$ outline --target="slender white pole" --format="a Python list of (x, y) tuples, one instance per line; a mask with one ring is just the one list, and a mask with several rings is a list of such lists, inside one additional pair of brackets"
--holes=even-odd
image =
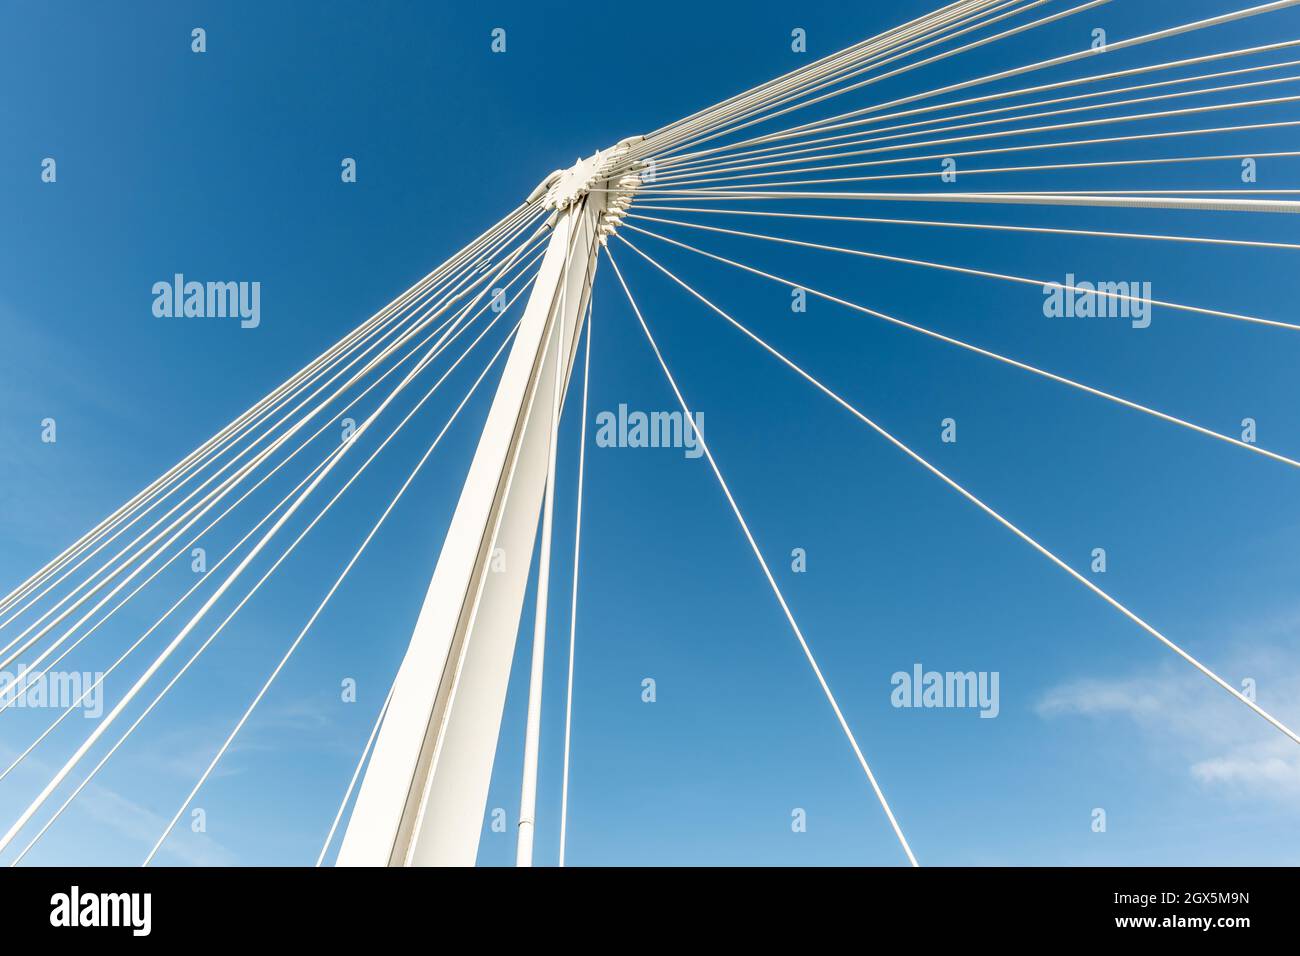
[(592, 312), (589, 300), (586, 324), (586, 335), (581, 414), (573, 567), (571, 588), (569, 643), (562, 777), (558, 866), (564, 867), (566, 863), (567, 828), (571, 749), (572, 707), (573, 699), (580, 547), (582, 536), (582, 519), (591, 350)]

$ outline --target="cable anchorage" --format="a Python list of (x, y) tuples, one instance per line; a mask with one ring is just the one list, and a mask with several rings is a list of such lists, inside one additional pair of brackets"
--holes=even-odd
[(597, 151), (585, 159), (579, 158), (572, 167), (554, 171), (542, 180), (529, 196), (528, 202), (540, 200), (543, 208), (557, 212), (576, 205), (595, 190), (605, 195), (605, 206), (600, 215), (597, 232), (602, 245), (616, 231), (631, 205), (634, 193), (643, 185), (642, 170), (653, 165), (649, 159), (629, 159), (627, 154), (630, 147), (644, 140), (645, 136), (632, 136), (624, 139), (608, 149)]

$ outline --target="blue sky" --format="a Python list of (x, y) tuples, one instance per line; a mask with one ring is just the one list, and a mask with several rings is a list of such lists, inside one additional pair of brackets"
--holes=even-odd
[[(3, 13), (0, 281), (0, 580), (15, 585), (184, 454), (514, 206), (548, 171), (808, 62), (788, 46), (795, 26), (818, 57), (928, 10), (930, 3), (668, 3), (603, 9), (600, 23), (540, 4), (164, 4), (6, 3)], [(1275, 731), (615, 243), (615, 254), (748, 519), (922, 864), (1295, 864), (1300, 761)], [(571, 864), (899, 864), (905, 861), (705, 463), (672, 450), (590, 449), (585, 513), (569, 849)], [(1295, 470), (817, 300), (793, 315), (784, 288), (636, 236), (634, 241), (1080, 569), (1104, 546), (1110, 567), (1099, 583), (1234, 683), (1255, 678), (1261, 706), (1300, 721), (1299, 497)], [(174, 834), (162, 863), (312, 863), (405, 646), (487, 405), (477, 395), (199, 798), (208, 832)], [(1296, 333), (1161, 310), (1143, 331), (1114, 320), (1045, 320), (1039, 289), (676, 229), (673, 236), (1235, 435), (1251, 416), (1266, 448), (1300, 454)], [(478, 371), (469, 361), (161, 705), (33, 851), (30, 863), (138, 862), (341, 566)], [(1295, 253), (783, 220), (720, 220), (695, 220), (1034, 277), (1150, 281), (1156, 297), (1272, 318), (1295, 316)], [(1119, 38), (1244, 6), (1234, 0), (1116, 3), (880, 87), (891, 98), (1083, 47), (1096, 26)], [(1289, 216), (860, 204), (852, 213), (1295, 240)], [(674, 408), (673, 398), (606, 263), (595, 291), (591, 410)], [(261, 282), (262, 324), (153, 317), (151, 286), (174, 275)], [(892, 708), (890, 675), (914, 666), (1000, 673), (1001, 714)], [(552, 862), (557, 844), (567, 599), (552, 601), (537, 853)], [(1240, 188), (1235, 163), (1000, 177), (996, 188)], [(67, 667), (94, 671), (114, 659), (193, 578), (179, 567), (68, 658)], [(1300, 15), (1288, 12), (1118, 55), (1114, 68), (1299, 36)], [(1286, 130), (1071, 151), (1074, 160), (1292, 149), (1295, 135)], [(76, 716), (0, 786), (0, 818), (9, 823), (91, 726)], [(526, 666), (515, 667), (488, 807), (517, 813)], [(563, 423), (555, 593), (568, 596), (578, 404)], [(48, 711), (0, 713), (0, 757), (21, 751), (50, 720)], [(1297, 159), (1261, 160), (1258, 189), (1293, 187)], [(480, 863), (511, 862), (514, 828), (482, 836)], [(1285, 104), (1202, 121), (1203, 126), (1292, 118)], [(357, 158), (358, 183), (339, 182), (343, 156)], [(207, 28), (208, 53), (190, 53), (192, 27)], [(342, 678), (358, 680), (359, 701), (339, 702)], [(507, 29), (507, 53), (489, 52), (490, 30)], [(39, 181), (45, 156), (58, 159), (58, 183)], [(58, 420), (58, 443), (39, 441), (44, 417)], [(945, 417), (958, 420), (957, 444), (938, 440)], [(808, 572), (791, 573), (790, 549), (806, 549)], [(1218, 99), (1294, 94), (1284, 85)], [(807, 811), (807, 833), (791, 832), (792, 809)], [(657, 702), (641, 702), (643, 678), (656, 680)], [(1107, 811), (1106, 833), (1090, 828), (1096, 807)]]

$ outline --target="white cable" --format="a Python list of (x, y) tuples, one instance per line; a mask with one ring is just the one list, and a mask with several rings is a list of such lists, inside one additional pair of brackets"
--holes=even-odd
[(577, 482), (577, 493), (570, 612), (570, 627), (566, 693), (558, 866), (565, 867), (566, 860), (568, 803), (570, 772), (571, 738), (576, 639), (576, 622), (579, 580), (579, 562), (581, 541), (590, 365), (593, 309), (589, 298), (587, 315)]
[[(81, 618), (53, 646), (58, 647), (82, 623), (138, 575), (204, 514), (218, 503), (235, 485), (305, 426), (336, 398), (367, 374), (407, 341), (436, 319), (437, 313), (423, 320), (390, 345), (343, 385), (214, 490), (177, 522), (188, 518), (185, 524)], [(449, 330), (444, 332), (438, 343), (421, 362), (426, 363), (438, 354), (438, 349), (459, 327), (462, 320), (480, 301), (493, 280), (513, 267), (515, 260), (534, 245), (531, 240), (512, 254), (494, 276), (486, 277), (487, 282), (471, 302), (458, 313)], [(111, 575), (93, 588), (0, 662), (0, 668), (6, 667), (81, 604), (109, 582)], [(175, 527), (174, 523), (131, 557), (132, 561)], [(7, 646), (6, 650), (32, 630), (33, 624)]]
[[(872, 51), (891, 53), (894, 49), (911, 45), (918, 39), (929, 40), (911, 49), (884, 57), (865, 57), (862, 63), (836, 78), (831, 84), (865, 72), (875, 73), (880, 67), (1041, 5), (1040, 0), (1034, 0), (1011, 11), (1004, 10), (1013, 4), (986, 5), (972, 13), (969, 9), (935, 20), (931, 17), (914, 21), (905, 32), (905, 42), (898, 44), (876, 44)], [(661, 155), (670, 156), (678, 150), (733, 134), (741, 129), (772, 120), (781, 115), (851, 91), (862, 84), (838, 88), (821, 97), (802, 99), (806, 94), (829, 84), (821, 84), (786, 97), (767, 98), (754, 109), (725, 111), (720, 117), (694, 127), (688, 135), (681, 133), (639, 144), (633, 154), (639, 157), (653, 150)], [(941, 59), (1004, 37), (1005, 33), (944, 53)], [(878, 75), (865, 82), (878, 82), (877, 76), (889, 77), (926, 64), (931, 59)], [(1040, 26), (1047, 21), (1036, 21), (1017, 29), (1024, 30)], [(799, 102), (784, 109), (775, 108), (793, 99)], [(1110, 0), (1091, 0), (1089, 6), (1099, 5)], [(1057, 16), (1066, 16), (1079, 12), (1077, 8)], [(749, 119), (737, 125), (732, 122), (737, 119)], [(749, 120), (754, 111), (762, 115)], [(943, 35), (955, 26), (961, 28)]]
[[(10, 689), (22, 684), (29, 684), (47, 672), (105, 623), (123, 606), (155, 579), (176, 560), (187, 553), (189, 548), (198, 541), (307, 447), (337, 420), (338, 415), (344, 415), (392, 374), (399, 370), (408, 359), (419, 354), (419, 350), (443, 330), (445, 323), (429, 334), (409, 353), (387, 369), (356, 396), (331, 420), (327, 420), (308, 438), (273, 467), (167, 561), (159, 566), (155, 571), (70, 645), (42, 671), (33, 678), (27, 676), (38, 666), (66, 639), (67, 635), (29, 664), (24, 666), (8, 685), (0, 688), (0, 700), (9, 695)], [(437, 347), (439, 355), (467, 330), (479, 316), (492, 305), (490, 301)], [(131, 651), (135, 648), (205, 581), (204, 577), (197, 582), (132, 646)], [(506, 291), (525, 274), (528, 267), (540, 258), (539, 254), (523, 266), (521, 272), (511, 279), (501, 288)], [(210, 569), (209, 574), (221, 566), (228, 557), (252, 535), (251, 530), (238, 544)], [(21, 698), (23, 691), (17, 691), (15, 696), (11, 696), (0, 705), (0, 713)], [(296, 492), (316, 474), (315, 469), (296, 486), (290, 494)], [(502, 311), (507, 311), (522, 292), (511, 298)], [(259, 527), (269, 518), (269, 514), (254, 527)], [(114, 668), (110, 668), (101, 678), (105, 677)], [(6, 775), (6, 771), (0, 774), (0, 780)], [(69, 632), (75, 632), (76, 624)]]
[(693, 144), (709, 141), (759, 122), (765, 122), (798, 109), (802, 109), (835, 96), (840, 96), (869, 85), (884, 81), (916, 69), (921, 68), (1024, 32), (1032, 30), (1105, 4), (1111, 0), (1088, 0), (1086, 2), (1043, 18), (964, 45), (882, 74), (876, 75), (825, 95), (773, 113), (753, 122), (743, 124), (728, 131), (696, 139)]
[[(385, 447), (404, 427), (499, 319), (499, 315), (443, 374), (308, 524), (182, 666), (86, 777), (10, 864), (15, 865), (31, 850), (67, 807), (135, 730), (261, 587), (274, 573)], [(179, 636), (156, 660), (91, 735), (56, 778), (55, 784), (61, 780), (85, 751), (123, 709), (181, 641)], [(343, 455), (362, 433), (359, 427), (352, 441), (336, 450), (326, 459), (327, 468), (342, 459)], [(19, 821), (0, 843), (2, 851), (26, 821)], [(27, 820), (53, 787), (46, 787), (47, 791), (29, 809)], [(301, 496), (295, 500), (295, 506), (306, 497)], [(230, 582), (238, 573), (238, 569), (225, 583)], [(202, 615), (202, 611), (190, 623), (195, 623)], [(263, 544), (276, 529), (262, 539)]]
[[(0, 775), (1, 781), (16, 767), (67, 717), (104, 682), (109, 675), (122, 663), (180, 606), (203, 584), (205, 579), (201, 578), (177, 601), (169, 608), (88, 687), (82, 693), (79, 698), (71, 703), (37, 739), (12, 761)], [(261, 519), (210, 569), (209, 574), (222, 566), (233, 555), (303, 487), (330, 460), (328, 455)], [(506, 312), (522, 294), (522, 289), (506, 305), (502, 312)], [(378, 385), (378, 381), (370, 386)]]
[(867, 778), (899, 842), (913, 867), (919, 865), (868, 763), (775, 579), (710, 451), (703, 435), (695, 426), (695, 418), (676, 383), (639, 309), (613, 256), (606, 247), (606, 255), (614, 269), (661, 368), (681, 406), (685, 420), (690, 422), (698, 444), (707, 459), (776, 598)]
[[(636, 214), (629, 218), (647, 220), (682, 227), (806, 248), (852, 255), (864, 258), (1034, 286), (1041, 289), (1053, 284), (1047, 280), (1035, 279), (929, 261), (889, 255), (736, 230)], [(1174, 310), (1295, 331), (1300, 331), (1300, 324), (1199, 307), (1153, 298), (1103, 290), (1085, 290), (1068, 283), (1055, 283), (1064, 291), (1092, 295), (1118, 302), (1157, 306)], [(629, 228), (668, 241), (665, 237), (629, 224)]]
[(1150, 234), (1016, 225), (847, 216), (738, 209), (699, 208), (652, 204), (638, 204), (637, 208), (690, 213), (835, 221), (961, 229), (1016, 232), (1021, 233), (1176, 242), (1300, 251), (1300, 243), (1294, 243), (1161, 234)]
[[(1151, 416), (1299, 469), (1300, 461), (1224, 434), (1080, 382), (886, 314), (810, 287), (763, 271), (652, 232), (637, 229), (644, 234), (793, 288), (798, 288), (818, 297), (926, 336), (1043, 377)], [(625, 237), (626, 243), (653, 265), (677, 281), (674, 275)], [(683, 287), (694, 294), (694, 290), (683, 283)]]
[(439, 444), (511, 341), (514, 335), (513, 331), (502, 340), (497, 350), (474, 382), (354, 553), (230, 732), (153, 846), (142, 865), (148, 866), (236, 737), (346, 578)]
[(994, 6), (993, 0), (961, 0), (881, 33), (791, 72), (773, 79), (651, 132), (643, 143), (628, 151), (634, 156), (644, 155), (646, 150), (659, 149), (693, 135), (701, 128), (708, 128), (720, 119), (771, 101), (790, 89), (798, 89), (806, 79), (833, 73), (841, 63), (869, 62), (877, 52), (891, 48), (902, 40), (921, 34), (936, 24), (942, 25), (957, 21), (973, 12), (977, 15), (984, 10)]
[(321, 867), (325, 858), (346, 808), (350, 800), (383, 721), (392, 698), (395, 681), (390, 684), (388, 692), (374, 723), (371, 731), (332, 822), (315, 864), (317, 868)]
[[(0, 840), (0, 851), (4, 850), (49, 797), (164, 663), (303, 503), (368, 430), (370, 426), (424, 368), (428, 362), (423, 362), (411, 370), (374, 411), (361, 423), (351, 437), (337, 449), (326, 465), (226, 578), (113, 708), (101, 721), (30, 804)], [(280, 561), (254, 586), (254, 591), (278, 565)], [(251, 590), (231, 616), (252, 596)], [(443, 381), (456, 366), (452, 365), (438, 382)], [(323, 517), (323, 510), (311, 524)], [(327, 508), (339, 499), (337, 494)], [(203, 646), (215, 638), (215, 632)], [(294, 544), (303, 539), (301, 534)]]
[[(926, 135), (1041, 117), (1121, 106), (1153, 101), (1281, 84), (1300, 82), (1300, 74), (1271, 79), (1227, 85), (1216, 88), (1170, 93), (1110, 103), (1097, 104), (962, 124), (957, 124), (887, 136), (874, 136), (839, 144), (819, 156), (801, 156), (797, 159), (742, 165), (719, 166), (714, 168), (658, 176), (656, 185), (711, 182), (729, 182), (739, 178), (748, 179), (756, 176), (713, 176), (714, 173), (728, 174), (745, 169), (790, 165), (823, 158), (836, 159), (869, 153), (874, 151), (849, 151), (841, 147), (887, 142), (922, 135)], [(799, 175), (807, 172), (854, 168), (856, 163), (798, 168), (785, 168), (773, 171), (768, 175)], [(1040, 129), (999, 131), (982, 135), (992, 138), (1040, 131)], [(1114, 117), (1096, 121), (1094, 125), (1128, 121), (1129, 117)], [(930, 144), (926, 143), (901, 144), (900, 148)], [(1254, 103), (1226, 104), (1225, 109)], [(1138, 118), (1143, 119), (1166, 114), (1149, 114)], [(961, 170), (963, 176), (980, 170)], [(1057, 129), (1063, 127), (1053, 126), (1044, 129)], [(783, 155), (796, 155), (794, 151)], [(1115, 163), (1098, 163), (1103, 166)]]
[[(1239, 700), (1294, 742), (1300, 744), (1300, 737), (1287, 726), (1267, 712), (1107, 592), (1065, 562), (1051, 551), (926, 459), (732, 317), (698, 293), (693, 294), (766, 351), (872, 429), (879, 435), (1056, 565)], [(689, 289), (685, 282), (678, 279), (679, 284)]]
[[(763, 139), (770, 142), (779, 135), (788, 138), (812, 131), (823, 132), (830, 129), (842, 128), (840, 121), (991, 83), (1096, 56), (1103, 55), (1103, 51), (1091, 47), (1077, 52), (1044, 60), (877, 104), (857, 110), (793, 127), (776, 134), (770, 134)], [(1276, 0), (1271, 2), (1184, 24), (1135, 37), (1110, 43), (1104, 49), (1104, 55), (1145, 44), (1251, 17), (1274, 12), (1300, 4), (1300, 0)], [(749, 145), (748, 141), (732, 145)]]
[[(826, 158), (831, 159), (899, 152), (918, 148), (1014, 137), (1069, 130), (1176, 117), (1300, 101), (1300, 96), (1286, 96), (1219, 104), (1213, 104), (1137, 114), (1081, 120), (1010, 130), (989, 131), (974, 134), (846, 151), (735, 167), (735, 170), (782, 166)], [(715, 182), (733, 183), (774, 174), (770, 173), (736, 173), (721, 177), (701, 177), (682, 180), (698, 183)], [(871, 163), (851, 162), (799, 168), (787, 172), (800, 173), (860, 168)], [(669, 189), (675, 184), (666, 178), (663, 184), (648, 185), (643, 188), (648, 193)], [(1225, 127), (1195, 131), (1204, 134), (1222, 132)], [(1016, 151), (1027, 147), (1014, 146), (999, 148), (999, 152)], [(980, 155), (990, 151), (965, 151), (963, 155)], [(902, 157), (902, 161), (915, 161), (923, 157)], [(1188, 130), (1180, 130), (1181, 135), (1191, 135)], [(950, 158), (955, 154), (948, 152), (944, 158)], [(1044, 144), (1038, 144), (1036, 148), (1044, 148)]]
[[(76, 628), (78, 627), (87, 620), (105, 603), (127, 583), (129, 583), (130, 578), (125, 581), (121, 585), (108, 595), (78, 621), (61, 637), (50, 647), (48, 648), (38, 656), (36, 660), (24, 666), (21, 671), (3, 690), (7, 692), (12, 687), (16, 687), (23, 683), (25, 678), (33, 669), (37, 667), (52, 653), (62, 644), (66, 641), (71, 634), (75, 632)], [(436, 344), (429, 354), (426, 354), (426, 361), (431, 360), (432, 357), (435, 357), (439, 354), (453, 341), (459, 336), (466, 326), (461, 326), (460, 328), (455, 330), (449, 337), (446, 336)], [(271, 474), (280, 469), (287, 461), (305, 448), (309, 444), (323, 431), (329, 426), (329, 422), (327, 422), (321, 426), (314, 435), (301, 445), (287, 458), (282, 461), (272, 470)], [(161, 554), (164, 549), (172, 544), (178, 536), (198, 519), (201, 515), (201, 513), (188, 523), (175, 535), (158, 550), (150, 557), (149, 561), (150, 561), (159, 554)], [(354, 398), (354, 403), (367, 393), (381, 381), (388, 376), (389, 373), (396, 370), (399, 366), (395, 366), (385, 373), (355, 399)], [(268, 474), (244, 495), (244, 498), (253, 491), (256, 490), (256, 487), (268, 479), (272, 475)], [(177, 605), (175, 605), (156, 622), (155, 627), (162, 623), (162, 622), (171, 611), (182, 602), (177, 602)], [(141, 639), (136, 642), (128, 652), (128, 653), (140, 644), (144, 637), (148, 637), (148, 633), (152, 632), (153, 628), (150, 628), (150, 631), (145, 634)], [(105, 621), (109, 615), (107, 615), (102, 619), (90, 630), (92, 631)], [(88, 636), (89, 632), (81, 637), (78, 641), (73, 644), (73, 647), (87, 636)], [(236, 502), (236, 505), (232, 505), (222, 516), (232, 510), (240, 502)], [(163, 569), (161, 568), (150, 577), (156, 577), (157, 575)], [(116, 607), (108, 613), (110, 615), (117, 609)], [(30, 752), (31, 748), (26, 751), (23, 756)], [(301, 488), (302, 486), (302, 482), (296, 487)], [(315, 472), (311, 475), (307, 476), (310, 478), (314, 476)], [(64, 654), (71, 650), (71, 646)], [(215, 520), (212, 524), (216, 524)], [(121, 607), (120, 603), (117, 607)], [(60, 655), (60, 660), (63, 655)], [(121, 659), (119, 657), (119, 664)], [(149, 563), (147, 560), (146, 565)], [(220, 516), (219, 518), (216, 520), (220, 520)]]
[[(1143, 166), (1157, 166), (1204, 162), (1220, 162), (1232, 160), (1275, 158), (1292, 158), (1300, 156), (1300, 151), (1279, 151), (1171, 157), (1154, 157), (1117, 160), (1002, 167), (963, 168), (960, 173), (962, 178), (978, 175), (1056, 171)], [(853, 182), (875, 182), (914, 179), (942, 179), (945, 174), (941, 169), (915, 172), (796, 180), (784, 180), (745, 184), (744, 189), (782, 188), (794, 186), (825, 185)], [(1274, 194), (1280, 191), (1249, 190), (1254, 194)], [(773, 175), (789, 175), (796, 171), (782, 170)], [(1186, 194), (1186, 190), (1177, 190), (1178, 194)], [(1072, 191), (1079, 194), (1086, 191)]]
[[(913, 130), (908, 135), (927, 135), (959, 128), (952, 121), (992, 116), (1028, 108), (1091, 100), (1123, 93), (1138, 92), (1202, 81), (1227, 78), (1300, 65), (1300, 59), (1236, 69), (1066, 96), (942, 117), (932, 117), (907, 123), (877, 127), (869, 137), (858, 139), (854, 133), (803, 140), (803, 147), (790, 149), (783, 145), (731, 153), (714, 161), (671, 166), (658, 176), (657, 181), (677, 181), (684, 175), (731, 169), (746, 160), (765, 160), (816, 153), (819, 149), (838, 151), (850, 146), (881, 141), (877, 133), (901, 130)], [(1284, 77), (1246, 83), (1226, 84), (1197, 90), (1166, 93), (1155, 96), (1106, 101), (1033, 114), (1020, 114), (985, 120), (967, 126), (1020, 121), (1033, 117), (1113, 108), (1134, 103), (1177, 98), (1285, 82), (1289, 79)], [(888, 117), (876, 117), (871, 122), (875, 123)], [(931, 128), (915, 129), (923, 125)]]
[[(856, 87), (845, 87), (815, 99), (803, 99), (807, 94), (864, 72), (874, 71), (885, 65), (1041, 5), (1046, 0), (1033, 0), (1017, 8), (1007, 11), (1014, 3), (984, 4), (982, 10), (969, 7), (946, 16), (922, 18), (905, 27), (901, 34), (903, 42), (896, 44), (882, 42), (885, 36), (869, 42), (868, 56), (858, 58), (856, 65), (830, 80), (785, 96), (761, 97), (754, 106), (711, 113), (708, 122), (696, 123), (690, 130), (689, 136), (681, 132), (669, 137), (658, 136), (636, 148), (634, 156), (644, 155), (648, 150), (664, 151), (713, 139), (759, 123), (766, 122), (792, 110), (804, 108), (824, 99), (840, 95)], [(780, 110), (775, 108), (796, 99), (796, 105)], [(905, 48), (921, 40), (927, 41), (911, 49)], [(1110, 0), (1093, 0), (1093, 6)], [(749, 120), (735, 126), (735, 120)], [(1005, 10), (992, 17), (988, 13)], [(954, 31), (945, 35), (944, 31), (955, 27)], [(1032, 24), (1020, 29), (1029, 29), (1038, 24)], [(756, 112), (762, 115), (751, 119)], [(901, 47), (903, 52), (892, 52)]]
[[(882, 166), (895, 166), (905, 163), (1028, 152), (1104, 144), (1141, 142), (1201, 135), (1211, 135), (1293, 127), (1300, 126), (1300, 121), (1279, 121), (1218, 127), (1178, 130), (1051, 142), (1045, 143), (979, 149), (913, 156), (899, 156), (851, 164), (854, 169)], [(711, 194), (721, 199), (729, 197), (741, 190), (750, 190), (755, 187), (725, 186), (710, 189), (700, 188), (671, 191), (671, 184), (642, 187), (641, 201), (659, 199), (664, 196), (688, 196), (697, 193)]]
[(1282, 200), (1208, 199), (1185, 198), (1173, 195), (1145, 197), (1127, 196), (1099, 196), (1076, 193), (1047, 194), (986, 192), (982, 193), (805, 192), (791, 191), (742, 192), (697, 190), (664, 193), (682, 200), (695, 196), (715, 201), (739, 199), (750, 200), (804, 199), (900, 202), (936, 202), (1032, 205), (1088, 206), (1118, 208), (1149, 208), (1237, 212), (1276, 213), (1294, 214), (1300, 211), (1300, 202)]
[(900, 38), (913, 35), (931, 24), (948, 22), (993, 6), (991, 0), (959, 0), (935, 11), (899, 25), (805, 66), (767, 81), (757, 86), (661, 127), (647, 135), (647, 141), (658, 143), (671, 141), (685, 129), (696, 129), (699, 124), (738, 109), (743, 109), (753, 102), (765, 102), (787, 89), (797, 88), (804, 79), (813, 75), (821, 76), (836, 69), (842, 61), (869, 60), (871, 55), (896, 43)]
[[(260, 415), (302, 383), (308, 382), (332, 361), (351, 350), (394, 314), (405, 308), (412, 297), (422, 294), (465, 255), (493, 236), (523, 219), (529, 207), (521, 206), (378, 312), (349, 333), (289, 379), (243, 413), (54, 558), (0, 601), (0, 613), (6, 610), (114, 527), (153, 498), (170, 493), (169, 485), (185, 480), (194, 470), (204, 467), (206, 458), (219, 452), (223, 444), (232, 441)], [(539, 210), (534, 210), (528, 219), (535, 219)]]
[[(100, 685), (179, 607), (205, 582), (201, 578), (166, 611), (102, 673), (70, 704), (66, 707), (44, 731), (0, 773), (1, 781), (25, 760), (58, 726), (89, 698)], [(250, 538), (286, 504), (293, 496), (326, 462), (322, 461), (283, 498), (210, 569), (216, 571)]]
[[(60, 599), (56, 604), (2, 649), (0, 654), (5, 654), (37, 625), (43, 622), (49, 615), (62, 606), (71, 598), (79, 593), (98, 577), (104, 575), (114, 562), (138, 543), (168, 518), (211, 484), (242, 458), (250, 452), (264, 439), (272, 435), (341, 375), (354, 365), (392, 333), (402, 331), (400, 316), (391, 327), (321, 384), (291, 411), (280, 418), (277, 422), (251, 442), (243, 451), (236, 455), (216, 472), (137, 537), (112, 557), (97, 571), (93, 573), (69, 594)], [(429, 309), (408, 329), (409, 334), (404, 334), (387, 349), (368, 364), (363, 370), (352, 377), (343, 388), (337, 390), (311, 414), (316, 414), (353, 384), (375, 367), (393, 351), (421, 329), (426, 326), (444, 312), (455, 299), (445, 297)], [(5, 626), (65, 578), (101, 550), (105, 546), (117, 537), (138, 518), (152, 509), (152, 506), (130, 521), (126, 523), (119, 531), (107, 539), (37, 595), (25, 607), (21, 608), (6, 620), (0, 623), (0, 627)], [(123, 564), (90, 592), (92, 594), (124, 566)], [(13, 655), (4, 660), (0, 667), (7, 667), (17, 656)], [(232, 482), (222, 486), (226, 491), (233, 487)], [(448, 295), (453, 295), (460, 284), (459, 282)], [(310, 379), (302, 388), (309, 387), (311, 383)], [(290, 395), (287, 401), (292, 401), (294, 396)], [(248, 474), (247, 468), (241, 474)], [(274, 407), (269, 411), (274, 414)], [(300, 388), (296, 394), (302, 393)], [(418, 303), (416, 309), (421, 307)]]

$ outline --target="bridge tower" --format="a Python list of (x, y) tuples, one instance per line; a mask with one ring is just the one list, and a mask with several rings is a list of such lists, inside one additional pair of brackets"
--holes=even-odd
[[(527, 581), (546, 487), (552, 433), (570, 377), (595, 274), (598, 248), (639, 181), (638, 175), (614, 172), (627, 148), (643, 137), (632, 137), (546, 177), (529, 198), (553, 210), (548, 222), (551, 234), (407, 649), (340, 849), (338, 865), (473, 865), (476, 857)], [(534, 756), (536, 728), (530, 723)]]

